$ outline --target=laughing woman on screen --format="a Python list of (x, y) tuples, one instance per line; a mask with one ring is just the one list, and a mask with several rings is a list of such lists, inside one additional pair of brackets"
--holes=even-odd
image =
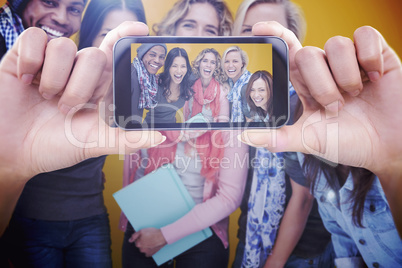
[(159, 75), (158, 84), (159, 88), (156, 97), (157, 105), (146, 114), (145, 121), (148, 123), (176, 123), (176, 112), (183, 107), (186, 101), (189, 100), (193, 93), (191, 79), (191, 68), (187, 53), (183, 48), (176, 47), (170, 50), (165, 60), (164, 71)]
[(273, 109), (272, 102), (273, 95), (272, 80), (272, 75), (266, 71), (257, 71), (251, 76), (246, 88), (246, 101), (250, 109), (250, 118), (246, 117), (246, 121), (259, 122), (265, 122), (269, 119), (272, 114)]
[(248, 61), (249, 61), (247, 53), (238, 46), (232, 46), (225, 50), (223, 54), (222, 61), (222, 65), (225, 72), (228, 78), (228, 82), (231, 88), (227, 97), (232, 106), (231, 107), (231, 122), (244, 122), (244, 116), (243, 111), (248, 110), (247, 104), (244, 100), (245, 87), (250, 79), (251, 73), (247, 69)]

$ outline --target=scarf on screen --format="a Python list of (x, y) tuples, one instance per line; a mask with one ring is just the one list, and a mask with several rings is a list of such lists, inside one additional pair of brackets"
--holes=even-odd
[[(199, 157), (202, 163), (201, 174), (204, 177), (208, 180), (214, 181), (218, 174), (221, 160), (224, 152), (222, 138), (220, 132), (214, 133), (217, 131), (208, 131), (194, 140), (185, 144), (185, 152), (187, 152), (195, 146)], [(213, 78), (204, 93), (200, 79), (198, 79), (195, 83), (193, 87), (195, 93), (193, 97), (193, 102), (191, 111), (190, 111), (186, 102), (185, 109), (184, 107), (186, 118), (191, 117), (202, 112), (203, 106), (208, 104), (211, 109), (213, 117), (218, 117), (220, 113), (220, 84)], [(176, 154), (178, 138), (174, 143), (169, 137), (173, 133), (165, 133), (161, 132), (169, 138), (161, 145), (148, 149), (149, 162), (148, 166), (145, 170), (145, 174), (147, 174), (167, 163), (173, 163)], [(173, 145), (165, 148), (164, 144), (168, 144), (169, 142)], [(219, 146), (213, 146), (215, 142)], [(162, 158), (165, 161), (157, 161)]]
[(244, 121), (244, 117), (242, 109), (242, 107), (241, 90), (244, 85), (247, 84), (251, 76), (250, 72), (246, 70), (239, 78), (234, 84), (232, 79), (228, 79), (231, 89), (227, 96), (229, 102), (232, 102), (231, 121), (234, 122), (242, 122)]
[(254, 174), (248, 204), (246, 239), (242, 267), (262, 267), (272, 251), (279, 227), (285, 208), (286, 196), (285, 192), (286, 188), (283, 153), (272, 153), (264, 148), (257, 148), (256, 152), (256, 156), (254, 160)]
[(157, 79), (156, 75), (152, 75), (148, 73), (143, 62), (136, 57), (135, 57), (133, 61), (133, 66), (136, 68), (140, 87), (140, 94), (138, 106), (139, 110), (144, 108), (149, 109), (154, 108), (157, 104), (157, 94), (158, 88)]

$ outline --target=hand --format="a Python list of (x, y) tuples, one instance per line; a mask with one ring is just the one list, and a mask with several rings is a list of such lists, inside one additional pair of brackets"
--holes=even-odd
[(255, 146), (264, 146), (273, 152), (290, 151), (295, 151), (314, 154), (333, 162), (354, 166), (367, 168), (379, 176), (384, 175), (402, 176), (402, 141), (400, 137), (402, 130), (402, 105), (402, 72), (401, 63), (397, 55), (387, 44), (379, 32), (370, 27), (361, 27), (354, 32), (354, 41), (340, 36), (331, 38), (325, 45), (324, 50), (313, 47), (302, 47), (292, 32), (273, 22), (255, 24), (252, 32), (257, 35), (274, 35), (282, 37), (289, 45), (290, 79), (302, 102), (304, 111), (300, 119), (292, 126), (287, 126), (277, 130), (264, 130), (260, 131), (250, 130), (244, 132), (241, 137), (242, 141)]
[(109, 128), (99, 116), (100, 101), (109, 88), (112, 80), (112, 46), (120, 37), (128, 35), (146, 35), (149, 31), (144, 24), (131, 22), (123, 24), (108, 34), (100, 48), (88, 48), (76, 53), (76, 46), (70, 39), (60, 38), (47, 42), (47, 36), (41, 29), (31, 28), (24, 31), (15, 45), (1, 61), (0, 70), (0, 146), (0, 175), (10, 174), (15, 178), (27, 180), (37, 174), (71, 166), (88, 158), (107, 154), (126, 153), (158, 144), (164, 139), (159, 132), (125, 132), (117, 128)]
[(167, 243), (160, 229), (152, 228), (146, 228), (134, 233), (129, 240), (130, 243), (136, 242), (135, 243), (138, 249), (148, 257), (150, 257), (160, 250), (161, 248), (167, 244)]
[(402, 186), (402, 141), (400, 137), (402, 130), (402, 69), (400, 60), (378, 31), (368, 26), (357, 29), (354, 34), (354, 41), (340, 36), (331, 38), (325, 45), (324, 50), (312, 47), (302, 47), (292, 32), (274, 22), (256, 24), (252, 32), (257, 35), (275, 35), (283, 38), (289, 45), (290, 79), (303, 105), (303, 114), (293, 126), (287, 126), (277, 130), (245, 131), (239, 139), (254, 146), (267, 147), (271, 152), (292, 151), (314, 154), (335, 163), (366, 168), (378, 176), (390, 207), (396, 227), (402, 237), (402, 197), (400, 193)]

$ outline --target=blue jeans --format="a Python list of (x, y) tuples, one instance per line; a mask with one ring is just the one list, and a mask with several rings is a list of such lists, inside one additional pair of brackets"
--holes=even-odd
[(108, 214), (104, 214), (90, 217), (83, 219), (71, 221), (47, 221), (37, 220), (20, 217), (14, 215), (6, 232), (5, 236), (8, 246), (8, 255), (15, 267), (38, 267), (42, 268), (59, 267), (112, 267), (110, 230)]
[[(186, 268), (190, 267), (193, 268), (227, 268), (228, 264), (229, 252), (228, 247), (226, 250), (223, 244), (219, 237), (214, 232), (213, 235), (197, 245), (177, 256), (174, 260), (161, 265), (159, 268)], [(122, 254), (122, 258), (123, 268), (158, 268), (152, 257), (147, 257), (142, 253), (139, 250), (135, 245), (135, 243), (129, 243), (128, 240), (134, 232), (132, 227), (129, 223), (124, 236)]]
[[(334, 268), (334, 262), (335, 255), (332, 243), (330, 242), (323, 253), (313, 258), (305, 258), (299, 257), (295, 255), (291, 255), (287, 261), (284, 267), (287, 268)], [(244, 253), (245, 244), (239, 241), (236, 251), (236, 253), (232, 268), (240, 268), (241, 266)]]
[(290, 256), (285, 265), (285, 268), (333, 268), (334, 266), (334, 261), (335, 255), (333, 247), (332, 242), (329, 242), (324, 252), (321, 254), (315, 257), (311, 258), (303, 258), (292, 255)]

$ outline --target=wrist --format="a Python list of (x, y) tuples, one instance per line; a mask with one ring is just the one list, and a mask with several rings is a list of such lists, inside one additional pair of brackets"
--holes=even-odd
[(6, 166), (0, 166), (0, 179), (3, 183), (6, 181), (10, 183), (10, 185), (17, 186), (24, 186), (28, 180), (32, 177), (34, 177), (23, 173), (22, 170), (24, 169), (17, 169), (12, 167)]
[(402, 176), (402, 158), (397, 158), (390, 161), (383, 162), (379, 165), (381, 166), (377, 169), (372, 169), (372, 172), (379, 178), (382, 183), (388, 183), (393, 180), (399, 180)]
[(285, 262), (280, 261), (271, 259), (267, 259), (266, 264), (265, 262), (264, 268), (283, 268), (285, 263)]
[(159, 243), (158, 243), (160, 247), (162, 247), (166, 245), (167, 243), (167, 242), (161, 230), (162, 229), (158, 229), (159, 233)]

